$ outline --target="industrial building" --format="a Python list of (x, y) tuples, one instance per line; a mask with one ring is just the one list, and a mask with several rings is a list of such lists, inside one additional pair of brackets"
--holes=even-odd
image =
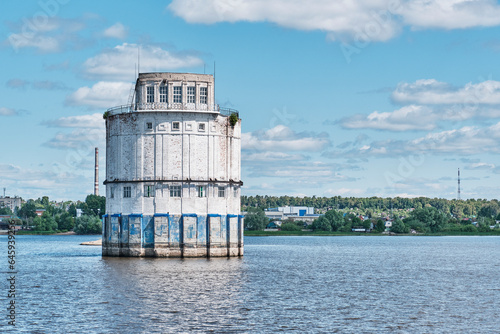
[(243, 217), (240, 212), (241, 161), (241, 122), (237, 111), (221, 108), (215, 104), (213, 75), (176, 73), (140, 73), (128, 105), (109, 109), (104, 115), (106, 123), (106, 213), (103, 218), (103, 256), (201, 257), (222, 256), (243, 256)]

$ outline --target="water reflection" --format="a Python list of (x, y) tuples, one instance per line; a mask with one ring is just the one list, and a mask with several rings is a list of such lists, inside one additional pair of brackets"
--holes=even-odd
[[(113, 315), (113, 322), (127, 324), (128, 328), (138, 328), (142, 330), (163, 332), (182, 329), (191, 332), (199, 332), (228, 328), (235, 330), (234, 319), (230, 315), (234, 315), (234, 311), (242, 307), (239, 294), (244, 276), (244, 264), (242, 259), (235, 258), (227, 259), (222, 258), (210, 259), (158, 259), (136, 258), (103, 258), (106, 267), (104, 271), (103, 283), (106, 296), (101, 296), (110, 301), (107, 308)], [(129, 307), (132, 300), (134, 307)]]

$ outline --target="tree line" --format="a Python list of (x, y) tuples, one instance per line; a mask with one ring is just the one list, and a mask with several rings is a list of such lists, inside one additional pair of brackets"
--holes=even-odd
[[(27, 200), (17, 211), (17, 216), (21, 219), (17, 222), (25, 229), (30, 229), (37, 232), (45, 232), (49, 233), (73, 231), (78, 234), (100, 234), (102, 230), (102, 224), (101, 220), (102, 216), (105, 212), (105, 204), (106, 200), (104, 196), (88, 195), (84, 202), (63, 202), (61, 207), (55, 205), (51, 203), (48, 196), (44, 196), (35, 200), (31, 199)], [(41, 216), (37, 215), (36, 210), (45, 210)], [(82, 210), (82, 215), (77, 218), (77, 209)]]
[(257, 196), (241, 196), (241, 200), (242, 210), (252, 207), (266, 209), (287, 206), (304, 206), (313, 207), (320, 212), (325, 212), (332, 209), (342, 210), (345, 209), (352, 209), (369, 210), (373, 212), (416, 209), (431, 207), (457, 218), (482, 217), (496, 217), (500, 212), (500, 207), (497, 199), (488, 200), (486, 199), (471, 199), (463, 200), (421, 197), (413, 198), (404, 198), (398, 197), (392, 198), (370, 197), (362, 198), (333, 196), (335, 197), (316, 197), (266, 196), (255, 195)]

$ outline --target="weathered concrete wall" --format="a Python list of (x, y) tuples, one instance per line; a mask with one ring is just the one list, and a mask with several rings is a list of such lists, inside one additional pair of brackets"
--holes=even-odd
[[(209, 107), (199, 110), (163, 110), (161, 105), (157, 107), (148, 105), (148, 109), (109, 115), (106, 121), (107, 138), (106, 181), (106, 211), (108, 215), (104, 220), (103, 237), (103, 255), (116, 256), (237, 256), (243, 254), (242, 221), (240, 215), (241, 159), (241, 120), (231, 127), (228, 117)], [(201, 86), (208, 88), (207, 107), (213, 100), (213, 76), (165, 73), (141, 74), (136, 87), (138, 105), (147, 100), (146, 86), (155, 86), (155, 94), (159, 94), (159, 85), (168, 85), (168, 101), (171, 100), (172, 87), (180, 84), (183, 88), (183, 101), (186, 101), (186, 87), (194, 86), (198, 95)], [(171, 196), (171, 189), (178, 186), (182, 189), (180, 197)], [(204, 187), (204, 195), (199, 197), (198, 186)], [(224, 197), (219, 196), (219, 187), (224, 187)], [(130, 189), (130, 197), (124, 197), (126, 187)], [(200, 102), (197, 94), (196, 108)], [(145, 186), (150, 187), (148, 196)]]
[(243, 256), (243, 215), (220, 215), (212, 214), (207, 216), (192, 214), (179, 215), (159, 214), (152, 216), (147, 216), (136, 214), (130, 215), (105, 215), (103, 219), (106, 229), (103, 233), (103, 256), (140, 256), (163, 257), (212, 257)]

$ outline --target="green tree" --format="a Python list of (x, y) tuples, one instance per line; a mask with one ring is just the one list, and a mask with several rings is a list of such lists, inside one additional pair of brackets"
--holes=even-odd
[(76, 218), (75, 227), (74, 229), (75, 233), (80, 234), (101, 234), (102, 232), (102, 221), (96, 216), (83, 215), (83, 216)]
[(35, 202), (31, 199), (24, 203), (18, 213), (20, 217), (25, 219), (29, 218), (33, 218), (37, 217), (36, 210), (36, 206)]
[(269, 220), (266, 216), (263, 209), (259, 208), (251, 207), (249, 207), (245, 216), (244, 222), (245, 228), (245, 229), (252, 230), (263, 230), (266, 226), (268, 224)]
[(376, 229), (377, 232), (381, 232), (385, 231), (385, 223), (380, 219), (378, 219), (376, 225), (375, 229)]
[(398, 233), (408, 233), (410, 229), (409, 228), (409, 227), (405, 225), (401, 219), (397, 218), (393, 221), (393, 223), (391, 228), (391, 232)]
[(64, 230), (68, 231), (73, 229), (75, 224), (74, 218), (67, 212), (66, 212), (56, 216), (56, 220), (58, 228), (58, 230)]
[(84, 214), (89, 215), (95, 215), (100, 217), (98, 218), (102, 218), (102, 216), (105, 212), (105, 204), (106, 199), (104, 196), (92, 195), (88, 195), (85, 200), (86, 208), (82, 208)]
[(314, 220), (312, 225), (311, 226), (313, 230), (328, 231), (332, 231), (332, 228), (330, 223), (328, 219), (323, 215)]
[(302, 229), (302, 228), (293, 222), (289, 222), (282, 224), (281, 229), (283, 231), (301, 231)]
[(13, 214), (12, 210), (8, 207), (3, 207), (1, 208), (0, 209), (0, 215), (13, 215)]

